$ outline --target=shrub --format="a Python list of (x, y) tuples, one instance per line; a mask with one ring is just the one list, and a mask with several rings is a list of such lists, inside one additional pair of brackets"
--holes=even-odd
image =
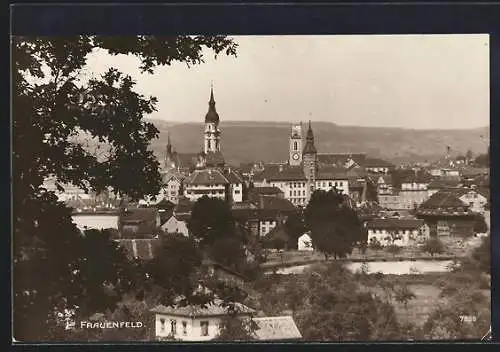
[(436, 238), (429, 238), (422, 247), (422, 251), (428, 253), (432, 256), (443, 253), (445, 249), (443, 243), (439, 240)]

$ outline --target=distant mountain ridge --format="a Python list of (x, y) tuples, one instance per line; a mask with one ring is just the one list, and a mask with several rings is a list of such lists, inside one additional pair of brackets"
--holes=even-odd
[[(328, 122), (312, 122), (315, 139), (315, 143), (319, 153), (365, 153), (371, 156), (383, 158), (392, 162), (434, 160), (444, 157), (448, 145), (453, 156), (466, 153), (469, 148), (475, 155), (485, 153), (489, 143), (489, 127), (471, 129), (427, 130), (416, 130), (400, 128), (345, 126), (341, 126)], [(261, 161), (267, 162), (276, 161), (285, 161), (288, 157), (288, 139), (290, 131), (290, 123), (284, 122), (234, 121), (221, 121), (222, 138), (221, 143), (222, 152), (227, 162), (237, 165), (242, 162)], [(203, 123), (188, 122), (184, 123), (178, 123), (159, 120), (147, 119), (157, 127), (160, 132), (158, 139), (152, 141), (151, 147), (160, 159), (164, 157), (168, 133), (169, 132), (174, 149), (179, 152), (200, 152), (203, 145)], [(303, 123), (305, 133), (307, 123)]]

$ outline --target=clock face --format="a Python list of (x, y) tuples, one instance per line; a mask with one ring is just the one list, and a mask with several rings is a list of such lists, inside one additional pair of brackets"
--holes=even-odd
[(292, 155), (292, 157), (294, 160), (298, 160), (299, 158), (299, 154), (295, 153)]

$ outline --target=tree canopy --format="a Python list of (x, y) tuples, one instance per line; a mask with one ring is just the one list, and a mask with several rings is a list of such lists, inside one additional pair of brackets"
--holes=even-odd
[(317, 190), (312, 195), (311, 199), (304, 212), (306, 225), (311, 231), (311, 236), (314, 247), (324, 253), (326, 258), (330, 255), (337, 257), (344, 257), (352, 252), (352, 250), (356, 243), (366, 240), (366, 232), (354, 209), (352, 209), (346, 205), (344, 196), (334, 190), (326, 192), (321, 190)]
[(56, 307), (71, 307), (70, 303), (82, 305), (87, 295), (95, 293), (92, 287), (100, 287), (99, 281), (113, 282), (117, 274), (105, 269), (99, 275), (82, 277), (87, 262), (100, 262), (99, 251), (83, 252), (80, 248), (81, 234), (72, 223), (71, 210), (57, 200), (55, 194), (44, 189), (43, 182), (51, 176), (61, 191), (65, 184), (72, 184), (87, 191), (100, 192), (110, 190), (122, 197), (127, 196), (134, 200), (159, 193), (161, 179), (158, 170), (159, 164), (148, 145), (158, 134), (158, 130), (142, 118), (156, 110), (157, 98), (144, 96), (134, 91), (135, 83), (129, 76), (112, 67), (100, 77), (85, 78), (86, 59), (97, 49), (112, 54), (134, 55), (140, 59), (142, 72), (154, 73), (154, 67), (181, 62), (191, 65), (203, 62), (203, 48), (210, 48), (216, 53), (235, 54), (236, 44), (228, 37), (186, 36), (161, 37), (149, 36), (125, 37), (76, 36), (72, 37), (12, 37), (12, 96), (13, 194), (14, 230), (13, 239), (14, 336), (19, 341), (50, 340), (47, 321)]

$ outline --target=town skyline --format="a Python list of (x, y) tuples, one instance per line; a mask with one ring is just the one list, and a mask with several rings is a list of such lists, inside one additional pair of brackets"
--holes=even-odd
[(330, 122), (340, 126), (389, 127), (412, 129), (469, 129), (489, 126), (489, 36), (475, 35), (323, 36), (233, 36), (237, 44), (237, 57), (219, 56), (216, 60), (205, 50), (205, 63), (191, 68), (180, 64), (155, 69), (154, 74), (140, 74), (137, 59), (121, 55), (113, 57), (98, 51), (89, 56), (87, 71), (99, 75), (109, 67), (115, 67), (131, 75), (137, 83), (137, 89), (141, 94), (158, 97), (158, 110), (147, 118), (175, 123), (199, 123), (206, 111), (212, 83), (221, 121), (295, 122), (299, 121)]

